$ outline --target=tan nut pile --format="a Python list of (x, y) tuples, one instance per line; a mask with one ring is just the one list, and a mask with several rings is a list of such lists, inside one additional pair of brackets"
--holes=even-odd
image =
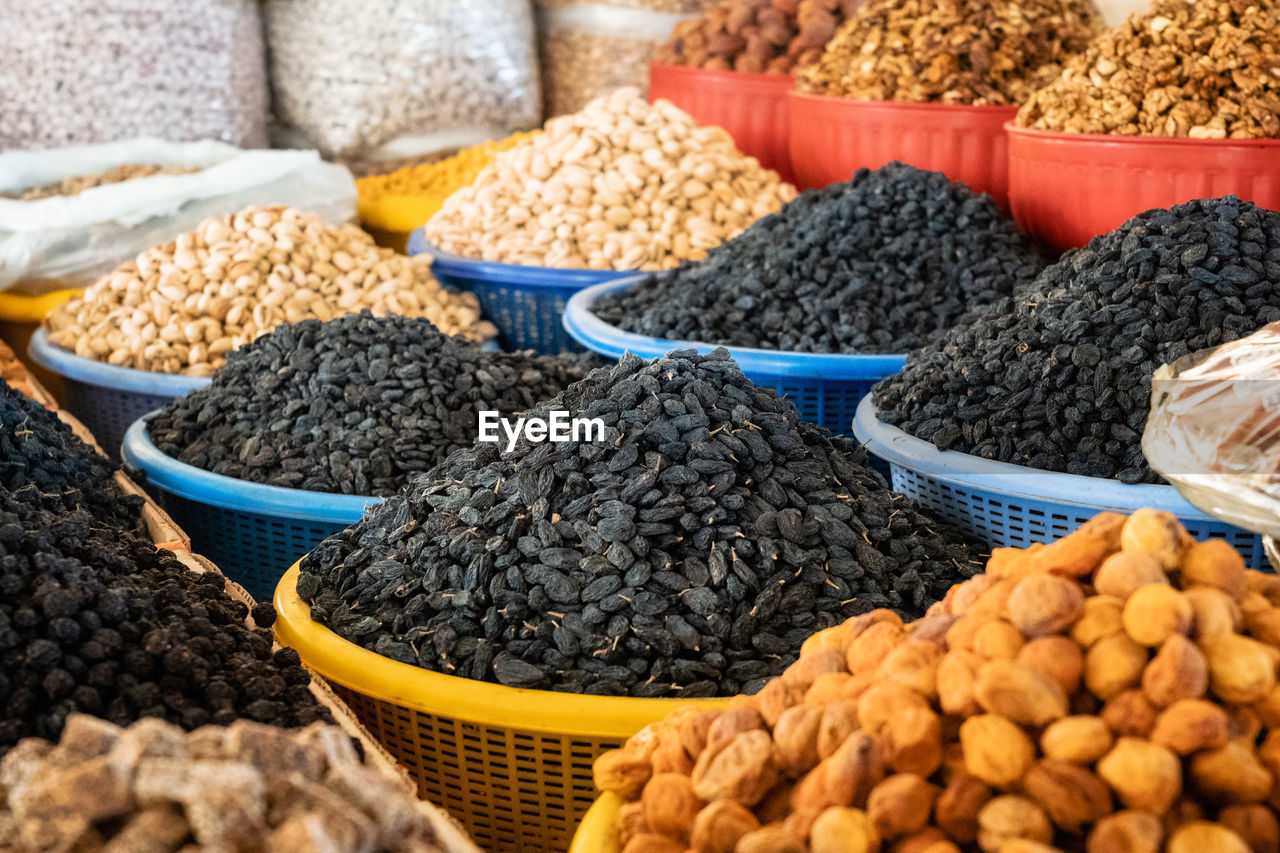
[(661, 63), (749, 73), (790, 74), (795, 69), (815, 62), (842, 22), (861, 4), (862, 0), (722, 0), (709, 8), (702, 17), (677, 24), (668, 40), (656, 50), (654, 58)]
[(1157, 0), (1144, 14), (1136, 14), (1098, 38), (1084, 54), (1068, 65), (1062, 76), (1032, 96), (1017, 116), (1017, 125), (1063, 132), (1206, 138), (1280, 138), (1280, 4), (1273, 0), (1198, 0)]
[(994, 551), (985, 573), (958, 585), (922, 619), (906, 626), (888, 610), (877, 610), (810, 637), (795, 664), (753, 697), (737, 697), (726, 711), (680, 710), (596, 761), (596, 785), (627, 800), (619, 815), (625, 853), (874, 853), (880, 849), (898, 853), (1051, 853), (1062, 850), (1108, 853), (1264, 853), (1280, 844), (1275, 808), (1280, 805), (1280, 578), (1245, 569), (1241, 556), (1222, 540), (1194, 543), (1172, 514), (1141, 509), (1129, 517), (1107, 512), (1051, 545)]
[(650, 106), (634, 89), (622, 89), (591, 102), (582, 112), (549, 120), (543, 132), (496, 156), (472, 185), (450, 196), (425, 226), (426, 239), (445, 251), (469, 257), (523, 265), (604, 270), (661, 269), (704, 257), (707, 251), (795, 197), (795, 189), (754, 159), (738, 152), (724, 129), (697, 126), (689, 116), (664, 100)]
[(146, 718), (125, 729), (86, 714), (70, 715), (58, 745), (34, 738), (23, 740), (0, 761), (0, 849), (21, 853), (56, 851), (108, 851), (112, 853), (160, 853), (182, 849), (242, 853), (372, 853), (376, 852), (435, 853), (448, 849), (475, 851), (473, 846), (450, 841), (456, 832), (436, 808), (417, 800), (392, 777), (364, 762), (340, 727), (318, 723), (296, 732), (242, 720), (228, 727), (207, 726), (188, 733), (159, 719)]
[(128, 368), (205, 377), (225, 362), (226, 353), (285, 323), (317, 318), (323, 321), (367, 308), (379, 316), (392, 313), (426, 318), (445, 332), (483, 340), (497, 333), (495, 327), (481, 319), (478, 302), (472, 293), (447, 293), (431, 275), (429, 258), (407, 257), (376, 245), (371, 237), (354, 225), (327, 225), (317, 216), (281, 206), (248, 208), (234, 215), (205, 221), (197, 230), (180, 236), (176, 241), (144, 251), (48, 315), (49, 341), (81, 356)]
[(1066, 59), (1083, 50), (1100, 29), (1100, 16), (1092, 0), (870, 0), (854, 12), (828, 45), (820, 61), (801, 72), (798, 88), (811, 93), (858, 99), (915, 102), (937, 102), (982, 105), (1017, 105), (1060, 73)]
[(15, 193), (0, 193), (0, 197), (17, 199), (23, 201), (33, 201), (58, 196), (73, 196), (89, 189), (136, 179), (161, 175), (175, 175), (188, 174), (200, 171), (200, 167), (184, 166), (166, 166), (150, 164), (121, 164), (101, 173), (71, 176), (56, 182), (30, 187)]

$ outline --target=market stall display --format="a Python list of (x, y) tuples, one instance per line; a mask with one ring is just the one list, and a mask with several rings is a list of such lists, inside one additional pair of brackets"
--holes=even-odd
[[(152, 409), (171, 384), (189, 389), (203, 383), (165, 381), (177, 376), (203, 380), (225, 362), (227, 353), (282, 324), (310, 318), (329, 319), (361, 308), (427, 318), (444, 331), (484, 339), (494, 334), (492, 325), (480, 319), (479, 304), (472, 294), (445, 291), (432, 276), (427, 259), (409, 258), (376, 245), (370, 236), (353, 225), (327, 225), (318, 215), (280, 206), (246, 208), (238, 213), (202, 222), (199, 228), (139, 254), (51, 313), (46, 320), (48, 345), (70, 351), (43, 355), (45, 365), (62, 371), (70, 408), (90, 426), (105, 446), (117, 448), (129, 423)], [(142, 383), (155, 384), (150, 374), (161, 374), (163, 386), (139, 395), (102, 395), (115, 387), (110, 375), (98, 369), (102, 364), (141, 373)]]
[(541, 96), (536, 55), (533, 13), (527, 0), (274, 0), (263, 7), (274, 111), (279, 119), (328, 156), (354, 158), (409, 156), (448, 150), (536, 126), (541, 116)]
[(472, 184), (453, 194), (410, 242), (410, 251), (431, 254), (442, 282), (477, 293), (487, 315), (498, 324), (504, 346), (553, 353), (574, 345), (560, 326), (566, 300), (575, 292), (634, 270), (661, 269), (704, 256), (707, 250), (732, 237), (794, 197), (795, 190), (752, 158), (741, 155), (723, 129), (697, 127), (689, 116), (667, 103), (648, 104), (631, 88), (595, 100), (579, 112), (547, 121), (544, 131), (495, 156)]
[(798, 661), (757, 695), (740, 697), (726, 710), (676, 712), (596, 761), (596, 784), (622, 800), (611, 835), (626, 851), (715, 850), (875, 851), (881, 848), (996, 851), (1065, 849), (1082, 838), (1090, 849), (1247, 851), (1267, 847), (1279, 833), (1269, 802), (1277, 769), (1274, 717), (1277, 600), (1275, 577), (1246, 570), (1242, 558), (1222, 541), (1197, 542), (1168, 514), (1142, 509), (1129, 516), (1102, 513), (1075, 534), (1041, 548), (996, 550), (983, 574), (962, 583), (922, 619), (906, 624), (888, 610), (865, 614), (808, 638)]
[(1054, 80), (1029, 98), (1010, 131), (1010, 201), (1015, 217), (1037, 237), (1061, 249), (1080, 246), (1144, 210), (1231, 193), (1269, 208), (1280, 208), (1280, 83), (1273, 70), (1280, 41), (1280, 4), (1270, 0), (1243, 5), (1217, 2), (1187, 4), (1176, 0), (1156, 0), (1145, 10), (1101, 35)]
[(260, 5), (252, 0), (197, 0), (179, 5), (131, 0), (75, 0), (51, 6), (38, 0), (14, 0), (5, 4), (5, 26), (0, 33), (0, 52), (7, 58), (0, 71), (0, 110), (6, 117), (0, 132), (0, 148), (41, 149), (160, 135), (174, 141), (215, 140), (257, 149), (267, 144), (268, 97)]
[(821, 58), (797, 75), (797, 90), (791, 101), (791, 153), (798, 184), (805, 189), (844, 179), (859, 167), (875, 168), (895, 159), (938, 171), (1007, 203), (1009, 157), (1003, 124), (1015, 118), (1016, 108), (1037, 86), (1053, 78), (1068, 58), (1084, 49), (1101, 25), (1092, 0), (959, 0), (942, 4), (869, 0), (855, 10), (827, 46)]

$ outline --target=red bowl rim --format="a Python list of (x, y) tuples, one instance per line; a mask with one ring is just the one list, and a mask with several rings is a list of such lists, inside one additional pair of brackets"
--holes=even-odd
[(1227, 147), (1238, 146), (1256, 148), (1280, 147), (1280, 138), (1228, 139), (1203, 139), (1184, 137), (1163, 137), (1134, 135), (1070, 133), (1033, 128), (1018, 127), (1013, 120), (1005, 124), (1006, 131), (1012, 136), (1050, 141), (1096, 145), (1163, 146), (1178, 146)]
[(651, 60), (649, 64), (650, 74), (655, 68), (669, 74), (717, 80), (751, 83), (763, 85), (775, 85), (781, 88), (784, 82), (788, 89), (794, 84), (794, 76), (789, 74), (757, 73), (740, 72), (731, 70), (708, 69), (692, 66), (678, 65)]
[(840, 104), (853, 108), (861, 107), (886, 111), (918, 112), (978, 112), (987, 111), (993, 113), (1001, 112), (1016, 113), (1020, 105), (978, 105), (944, 103), (938, 102), (918, 102), (847, 98), (803, 92), (794, 88), (790, 93), (793, 99), (818, 103)]

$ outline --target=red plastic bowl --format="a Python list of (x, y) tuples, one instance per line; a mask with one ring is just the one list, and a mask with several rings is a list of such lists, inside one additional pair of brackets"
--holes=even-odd
[(650, 66), (649, 97), (651, 101), (664, 98), (691, 115), (699, 124), (718, 126), (728, 131), (741, 152), (757, 158), (765, 167), (775, 170), (787, 181), (792, 181), (788, 140), (788, 94), (793, 86), (793, 78), (787, 75), (718, 71), (652, 62)]
[(878, 168), (896, 159), (923, 169), (938, 171), (979, 191), (988, 192), (1002, 207), (1007, 205), (1008, 188), (1006, 124), (1016, 115), (1017, 106), (989, 106), (856, 100), (796, 92), (791, 94), (791, 158), (799, 189), (818, 188), (849, 179), (858, 168)]
[(1215, 140), (1060, 133), (1009, 126), (1010, 205), (1015, 220), (1038, 240), (1059, 251), (1085, 245), (1091, 238), (1115, 229), (1139, 213), (1196, 199), (1233, 194), (1267, 208), (1280, 209), (1280, 140)]

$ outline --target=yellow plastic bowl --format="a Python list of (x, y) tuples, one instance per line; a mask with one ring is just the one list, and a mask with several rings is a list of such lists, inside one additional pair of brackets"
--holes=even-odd
[(62, 289), (36, 296), (9, 290), (0, 292), (0, 340), (4, 341), (43, 386), (52, 393), (60, 405), (64, 402), (61, 377), (31, 361), (27, 354), (28, 342), (48, 313), (82, 292), (78, 289)]
[(488, 850), (565, 851), (579, 821), (595, 799), (591, 762), (602, 752), (620, 746), (629, 735), (683, 706), (726, 707), (729, 699), (690, 700), (592, 696), (513, 688), (437, 673), (385, 658), (346, 640), (310, 619), (310, 607), (296, 595), (297, 563), (280, 580), (274, 601), (278, 616), (275, 628), (279, 643), (296, 649), (305, 664), (329, 681), (374, 737), (408, 768), (424, 797), (446, 808)]
[(618, 796), (612, 793), (604, 793), (594, 803), (583, 818), (569, 848), (568, 853), (619, 853), (621, 847), (617, 830), (617, 818), (622, 802)]

